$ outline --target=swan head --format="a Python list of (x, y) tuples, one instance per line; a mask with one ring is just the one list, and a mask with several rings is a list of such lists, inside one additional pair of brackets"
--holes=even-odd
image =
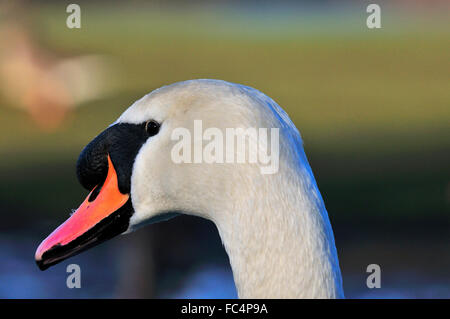
[[(77, 164), (77, 176), (82, 186), (91, 192), (74, 214), (43, 241), (36, 251), (35, 258), (39, 267), (43, 270), (67, 258), (119, 234), (130, 232), (142, 225), (168, 219), (182, 212), (206, 218), (216, 222), (229, 218), (228, 214), (233, 214), (235, 203), (230, 199), (240, 191), (237, 185), (245, 183), (261, 175), (261, 162), (248, 163), (224, 162), (229, 149), (223, 150), (223, 160), (208, 164), (206, 159), (196, 163), (196, 143), (207, 144), (203, 139), (209, 127), (224, 133), (227, 128), (272, 128), (290, 124), (286, 121), (287, 115), (269, 98), (255, 89), (218, 80), (192, 80), (174, 84), (155, 90), (134, 103), (113, 123), (88, 144), (80, 154)], [(195, 131), (200, 123), (202, 134), (198, 136)], [(193, 159), (190, 161), (181, 161), (176, 156)], [(186, 147), (180, 150), (180, 141)], [(292, 124), (294, 132), (299, 133)]]

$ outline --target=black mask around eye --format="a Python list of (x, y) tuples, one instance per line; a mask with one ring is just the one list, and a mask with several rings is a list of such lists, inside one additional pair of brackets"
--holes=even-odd
[[(100, 185), (104, 182), (108, 169), (107, 155), (109, 154), (117, 172), (119, 191), (125, 194), (130, 193), (132, 168), (136, 157), (140, 149), (149, 137), (156, 134), (159, 129), (159, 123), (152, 121), (140, 124), (135, 124), (121, 123), (113, 125), (101, 133), (88, 144), (82, 151), (77, 161), (76, 170), (77, 177), (82, 186), (88, 190), (92, 190), (95, 186)], [(92, 200), (96, 196), (94, 191)], [(101, 189), (98, 186), (96, 190)]]

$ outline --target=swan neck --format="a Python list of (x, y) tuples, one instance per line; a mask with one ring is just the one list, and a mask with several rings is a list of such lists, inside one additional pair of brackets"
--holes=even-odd
[[(343, 298), (342, 282), (333, 234), (326, 210), (312, 174), (307, 166), (302, 176), (275, 176), (254, 181), (253, 185), (240, 189), (232, 207), (226, 215), (233, 217), (215, 221), (229, 257), (239, 298)], [(258, 192), (250, 191), (255, 189), (257, 183)]]

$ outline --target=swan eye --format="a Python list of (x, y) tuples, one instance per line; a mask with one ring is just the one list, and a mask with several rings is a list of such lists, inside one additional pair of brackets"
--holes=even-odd
[(160, 126), (161, 125), (157, 122), (153, 120), (149, 120), (151, 121), (146, 122), (145, 128), (147, 132), (150, 136), (154, 136), (155, 135), (159, 132)]

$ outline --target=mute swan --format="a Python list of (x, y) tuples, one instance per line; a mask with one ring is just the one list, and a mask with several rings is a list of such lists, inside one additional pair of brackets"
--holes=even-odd
[[(302, 146), (300, 134), (285, 112), (270, 98), (253, 88), (217, 80), (190, 80), (163, 87), (152, 92), (134, 103), (111, 125), (84, 148), (77, 162), (77, 177), (85, 188), (92, 191), (77, 211), (41, 243), (34, 258), (42, 270), (118, 234), (131, 232), (139, 226), (167, 219), (179, 212), (207, 218), (215, 223), (229, 258), (239, 298), (340, 298), (344, 296), (338, 259), (332, 230), (324, 204)], [(195, 120), (202, 120), (203, 127), (219, 128), (224, 131), (234, 127), (279, 128), (279, 171), (273, 174), (261, 174), (258, 163), (175, 163), (171, 158), (171, 152), (176, 142), (171, 135), (175, 128), (192, 128)]]

